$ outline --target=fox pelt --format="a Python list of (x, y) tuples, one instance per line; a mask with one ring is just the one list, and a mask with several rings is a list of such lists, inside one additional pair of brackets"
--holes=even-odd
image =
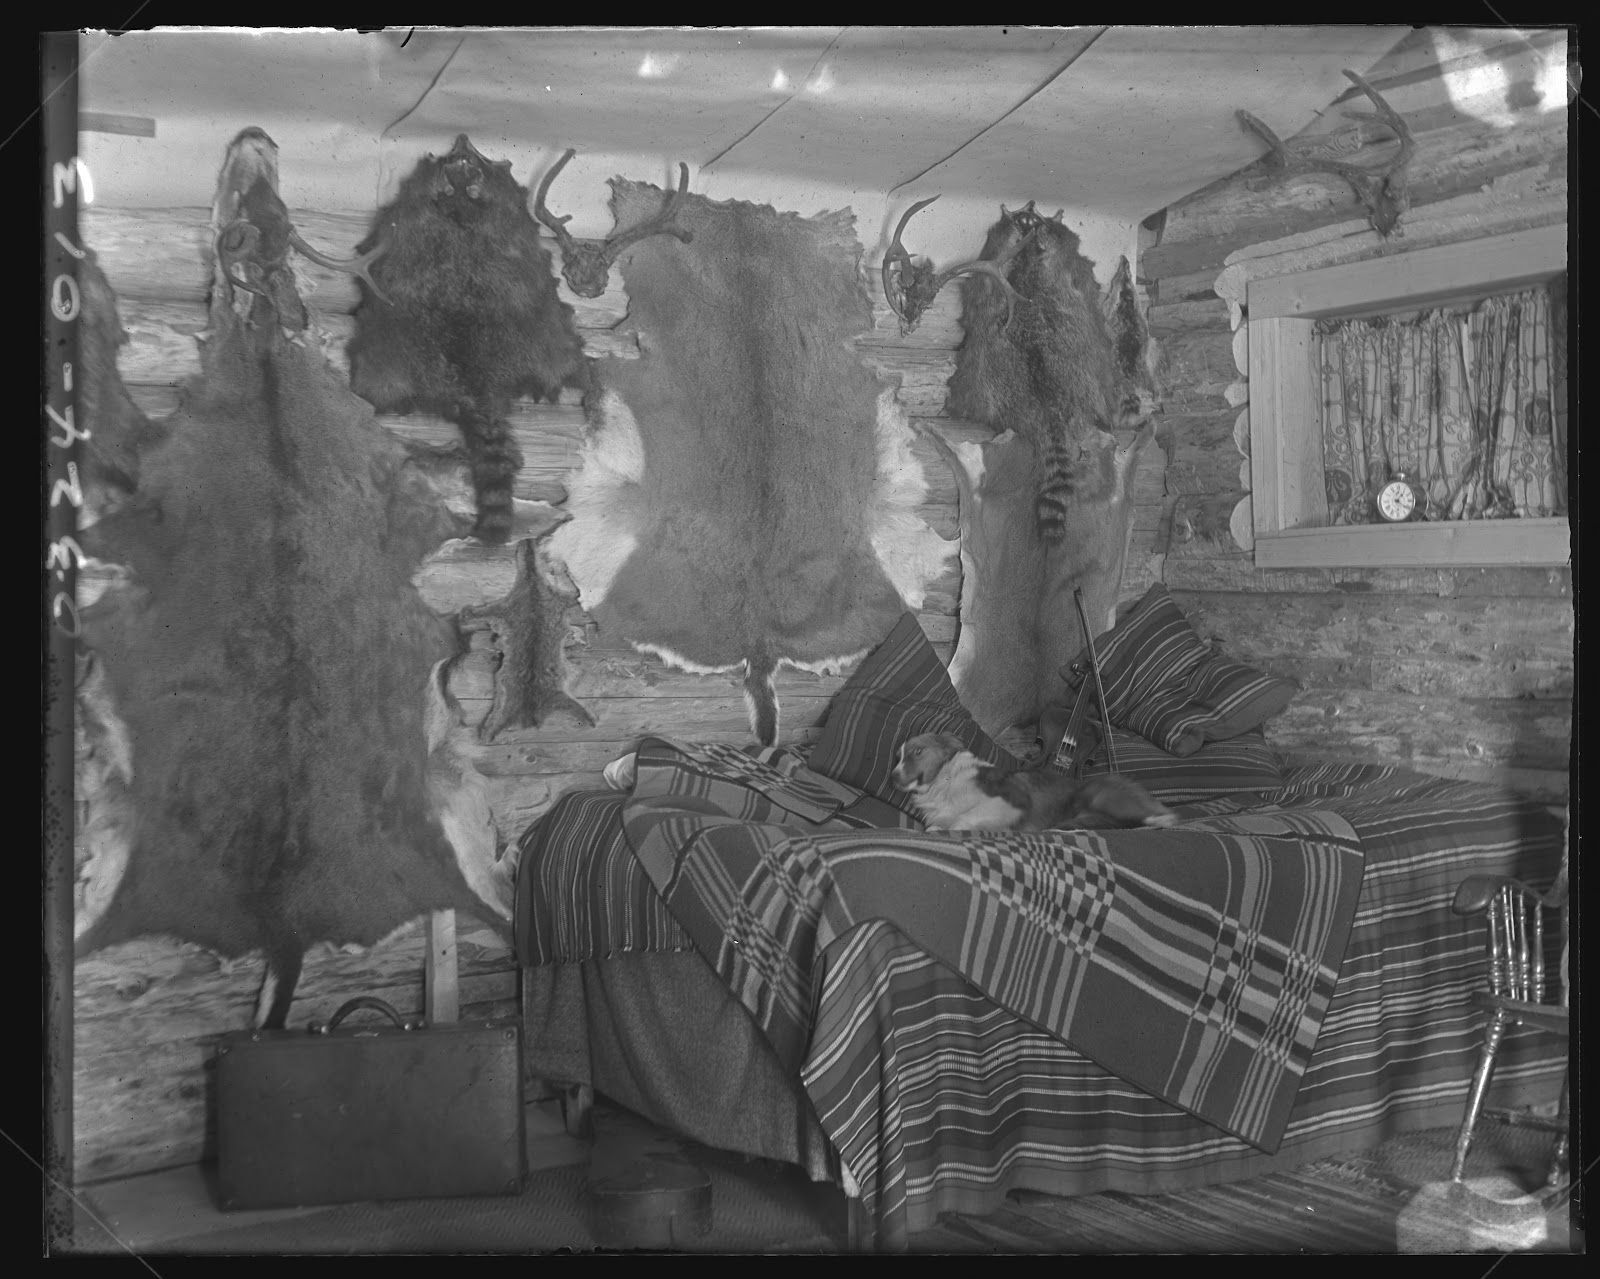
[(1153, 403), (1154, 383), (1148, 337), (1125, 258), (1104, 297), (1077, 235), (1060, 219), (1038, 215), (1031, 204), (1014, 212), (1004, 209), (987, 236), (980, 260), (992, 260), (1026, 239), (1006, 266), (1007, 279), (1021, 299), (1013, 302), (994, 278), (976, 273), (963, 280), (962, 321), (965, 333), (949, 383), (948, 411), (954, 416), (1016, 432), (1032, 446), (1040, 475), (1036, 511), (1038, 535), (1047, 543), (1059, 543), (1065, 536), (1074, 472), (1099, 445), (1101, 432), (1135, 427)]
[(527, 209), (528, 190), (512, 178), (509, 161), (489, 161), (461, 134), (448, 155), (424, 157), (381, 211), (358, 252), (384, 248), (370, 270), (375, 289), (364, 280), (349, 351), (352, 389), (382, 413), (432, 412), (457, 424), (462, 431), (478, 507), (474, 535), (487, 543), (505, 543), (512, 529), (513, 483), (523, 461), (507, 420), (514, 400), (525, 395), (555, 401), (564, 385), (588, 390), (588, 365), (570, 306), (560, 300), (549, 254)]

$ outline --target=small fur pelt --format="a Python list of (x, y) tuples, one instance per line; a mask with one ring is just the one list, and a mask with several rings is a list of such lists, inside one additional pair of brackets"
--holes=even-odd
[(913, 802), (930, 830), (1007, 830), (1032, 831), (1174, 825), (1179, 818), (1133, 780), (1113, 773), (1080, 780), (1047, 766), (1018, 770), (983, 764), (954, 733), (924, 733), (903, 742), (890, 780), (913, 795)]
[(370, 272), (376, 290), (364, 281), (349, 351), (352, 389), (383, 413), (431, 412), (456, 423), (462, 431), (477, 501), (476, 536), (485, 542), (504, 543), (512, 531), (513, 483), (523, 461), (507, 420), (514, 399), (526, 395), (555, 401), (564, 385), (588, 389), (588, 365), (570, 306), (560, 300), (549, 254), (527, 209), (528, 191), (511, 177), (509, 161), (489, 161), (461, 134), (445, 157), (425, 156), (402, 183), (397, 197), (379, 211), (373, 230), (358, 248), (363, 253), (383, 247)]
[(462, 632), (488, 631), (499, 654), (492, 705), (479, 731), (481, 740), (491, 741), (503, 730), (537, 727), (554, 714), (563, 713), (584, 725), (595, 726), (594, 715), (566, 691), (567, 671), (564, 649), (571, 633), (565, 618), (567, 608), (578, 603), (577, 591), (561, 583), (540, 542), (524, 538), (516, 545), (517, 577), (511, 591), (501, 601), (462, 610), (459, 623)]
[(965, 334), (949, 384), (948, 411), (954, 416), (1016, 432), (1033, 448), (1039, 472), (1036, 528), (1044, 542), (1059, 543), (1065, 536), (1074, 469), (1101, 432), (1134, 426), (1145, 411), (1140, 389), (1153, 385), (1145, 356), (1147, 338), (1129, 270), (1118, 268), (1118, 292), (1104, 299), (1076, 234), (1059, 219), (1039, 216), (1031, 204), (1013, 213), (1002, 208), (1000, 220), (989, 230), (980, 260), (996, 259), (1027, 239), (1006, 265), (1007, 280), (1023, 301), (1015, 303), (995, 279), (978, 273), (964, 279), (962, 320)]
[(120, 323), (115, 296), (91, 249), (78, 267), (78, 281), (83, 300), (79, 333), (79, 409), (83, 422), (93, 424), (82, 450), (86, 524), (121, 505), (137, 488), (140, 450), (154, 446), (163, 432), (136, 406), (118, 373), (117, 352), (128, 338)]

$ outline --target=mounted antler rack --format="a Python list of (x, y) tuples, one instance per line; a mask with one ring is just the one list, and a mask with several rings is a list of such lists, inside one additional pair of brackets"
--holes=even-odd
[(923, 314), (946, 284), (959, 276), (975, 273), (988, 275), (997, 280), (1005, 290), (1008, 302), (1007, 325), (1017, 301), (1027, 301), (1011, 286), (1003, 268), (1032, 238), (1032, 232), (995, 259), (966, 262), (937, 274), (931, 261), (914, 262), (900, 239), (912, 216), (939, 198), (935, 196), (918, 202), (909, 208), (901, 218), (881, 267), (884, 296), (899, 320), (901, 335), (908, 335), (916, 328)]
[(1258, 118), (1241, 109), (1236, 113), (1241, 123), (1267, 143), (1281, 166), (1291, 172), (1331, 172), (1345, 178), (1368, 211), (1371, 224), (1380, 236), (1388, 237), (1409, 205), (1409, 196), (1406, 187), (1406, 167), (1414, 151), (1414, 140), (1404, 120), (1363, 77), (1347, 69), (1343, 73), (1374, 102), (1377, 114), (1361, 120), (1381, 123), (1393, 131), (1400, 144), (1395, 154), (1382, 164), (1370, 167), (1332, 158), (1323, 153), (1299, 149), (1292, 151)]
[(570, 147), (544, 177), (535, 196), (534, 213), (538, 220), (554, 232), (562, 250), (562, 276), (575, 294), (587, 298), (599, 297), (608, 287), (610, 268), (623, 250), (642, 239), (659, 234), (671, 234), (685, 244), (692, 242), (693, 232), (671, 223), (678, 199), (687, 193), (689, 180), (688, 166), (680, 162), (680, 182), (676, 191), (669, 192), (660, 212), (656, 217), (618, 234), (600, 243), (576, 240), (564, 227), (572, 215), (556, 217), (546, 208), (545, 199), (552, 182), (577, 152)]

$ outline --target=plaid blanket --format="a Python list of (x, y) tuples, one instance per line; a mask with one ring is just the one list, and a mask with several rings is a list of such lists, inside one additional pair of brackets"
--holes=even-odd
[(785, 1065), (800, 1070), (812, 1032), (814, 994), (827, 948), (865, 921), (886, 920), (1001, 1006), (1062, 1040), (1125, 1081), (1265, 1150), (1276, 1148), (1332, 993), (1362, 878), (1361, 844), (1342, 816), (1315, 810), (1213, 815), (1161, 831), (944, 834), (859, 827), (843, 816), (853, 791), (800, 770), (788, 775), (735, 749), (647, 739), (638, 750), (635, 786), (619, 808), (623, 839), (682, 929), (768, 1036)]

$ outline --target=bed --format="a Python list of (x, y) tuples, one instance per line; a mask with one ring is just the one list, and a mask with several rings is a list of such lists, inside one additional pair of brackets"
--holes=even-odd
[[(1563, 826), (1545, 805), (1509, 791), (1366, 763), (1282, 768), (1257, 725), (1232, 724), (1181, 759), (1112, 719), (1120, 771), (1138, 776), (1181, 814), (1178, 826), (1161, 830), (938, 834), (922, 830), (887, 778), (894, 743), (916, 731), (955, 730), (990, 759), (1004, 754), (963, 713), (941, 665), (909, 614), (841, 691), (810, 754), (645, 739), (612, 789), (566, 794), (521, 839), (516, 918), (532, 1074), (591, 1087), (667, 1128), (716, 1148), (793, 1163), (857, 1200), (881, 1247), (900, 1247), (944, 1212), (990, 1213), (1010, 1191), (1153, 1193), (1250, 1177), (1373, 1146), (1398, 1133), (1458, 1122), (1482, 1033), (1470, 993), (1482, 981), (1481, 940), (1449, 907), (1455, 886), (1467, 874), (1509, 874), (1542, 885), (1556, 874)], [(1561, 1041), (1525, 1031), (1503, 1047), (1493, 1087), (1504, 1100), (1555, 1100), (1565, 1064)]]

